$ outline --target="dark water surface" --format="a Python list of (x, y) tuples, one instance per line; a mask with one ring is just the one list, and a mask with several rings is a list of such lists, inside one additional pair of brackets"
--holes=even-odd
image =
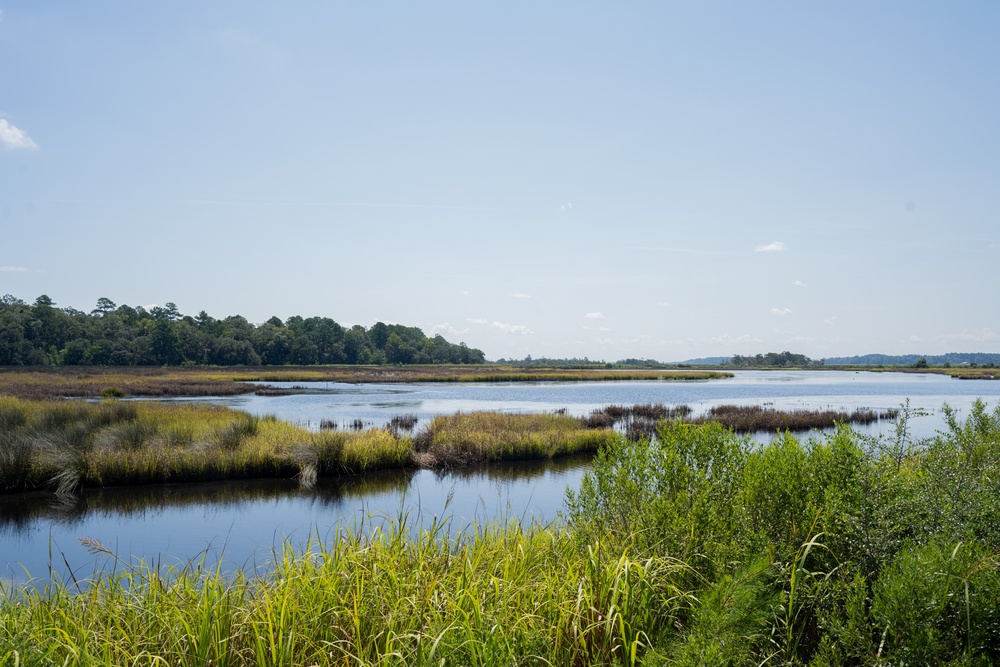
[[(51, 571), (65, 577), (71, 569), (79, 578), (89, 576), (95, 567), (111, 567), (109, 556), (91, 553), (77, 538), (95, 539), (127, 561), (141, 557), (149, 563), (178, 566), (204, 558), (208, 565), (222, 560), (226, 567), (262, 567), (285, 541), (300, 547), (311, 538), (325, 539), (337, 526), (373, 524), (406, 515), (410, 526), (428, 525), (435, 517), (451, 517), (452, 528), (506, 518), (548, 521), (557, 518), (567, 487), (576, 487), (589, 464), (587, 457), (551, 462), (496, 465), (454, 472), (405, 471), (321, 481), (315, 490), (303, 490), (293, 481), (248, 481), (195, 485), (170, 485), (88, 491), (68, 502), (47, 494), (0, 496), (0, 582), (49, 577)], [(958, 380), (938, 375), (820, 371), (766, 372), (746, 371), (726, 380), (671, 382), (606, 382), (481, 384), (347, 385), (332, 383), (275, 383), (305, 387), (304, 392), (289, 396), (200, 399), (317, 428), (321, 419), (346, 424), (355, 419), (380, 427), (395, 415), (415, 413), (424, 424), (435, 415), (476, 410), (539, 412), (565, 408), (569, 414), (582, 415), (608, 404), (662, 403), (687, 404), (699, 412), (721, 403), (767, 404), (780, 409), (858, 408), (893, 409), (905, 401), (930, 413), (909, 422), (914, 437), (929, 437), (943, 427), (940, 409), (945, 402), (965, 413), (978, 396), (994, 407), (1000, 399), (1000, 381)], [(892, 432), (894, 424), (885, 422), (858, 429), (876, 435)]]

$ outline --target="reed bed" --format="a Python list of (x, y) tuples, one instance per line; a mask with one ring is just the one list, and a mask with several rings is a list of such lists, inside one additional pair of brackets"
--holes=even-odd
[(84, 486), (104, 486), (170, 482), (195, 482), (258, 477), (300, 477), (307, 482), (318, 475), (361, 472), (410, 465), (411, 439), (400, 438), (381, 428), (357, 433), (323, 431), (317, 434), (270, 417), (259, 418), (224, 407), (174, 403), (131, 402), (35, 401), (0, 397), (0, 491), (16, 491), (46, 487), (64, 495)]
[(548, 458), (583, 452), (595, 452), (614, 437), (614, 432), (608, 429), (585, 428), (579, 419), (562, 414), (515, 414), (482, 411), (436, 417), (425, 431), (417, 435), (414, 441), (417, 461), (424, 466), (464, 465), (477, 462)]
[(549, 458), (581, 452), (594, 452), (613, 435), (609, 430), (584, 428), (578, 419), (564, 415), (509, 415), (485, 412), (440, 417), (416, 437), (403, 432), (408, 424), (412, 430), (414, 416), (403, 416), (386, 428), (376, 428), (355, 419), (346, 430), (335, 430), (332, 423), (321, 423), (319, 433), (270, 417), (259, 418), (225, 407), (186, 403), (128, 402), (109, 400), (97, 403), (76, 400), (32, 401), (0, 396), (0, 493), (46, 488), (61, 494), (71, 494), (79, 488), (177, 482), (199, 482), (254, 478), (297, 478), (304, 486), (313, 486), (319, 477), (418, 466), (454, 466), (486, 461)]
[(629, 406), (612, 404), (595, 410), (581, 420), (587, 428), (621, 428), (627, 438), (634, 440), (653, 437), (662, 420), (679, 420), (694, 424), (719, 423), (740, 433), (768, 431), (806, 431), (814, 429), (831, 428), (839, 424), (866, 424), (881, 420), (893, 420), (899, 415), (897, 410), (878, 411), (862, 408), (850, 412), (830, 410), (801, 410), (785, 411), (763, 406), (720, 405), (712, 408), (704, 415), (691, 417), (692, 410), (688, 405), (640, 404)]
[(786, 411), (755, 405), (719, 405), (711, 408), (706, 415), (687, 420), (691, 423), (700, 424), (711, 422), (717, 422), (737, 432), (774, 431), (804, 431), (823, 428), (831, 428), (838, 424), (866, 424), (882, 420), (893, 420), (899, 415), (897, 410), (878, 411), (864, 408), (851, 411), (821, 410), (798, 410)]

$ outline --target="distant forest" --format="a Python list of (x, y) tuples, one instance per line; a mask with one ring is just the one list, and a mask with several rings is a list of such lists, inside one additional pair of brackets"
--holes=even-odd
[(358, 324), (347, 329), (330, 318), (293, 316), (283, 322), (276, 316), (257, 326), (238, 314), (219, 320), (202, 311), (196, 316), (182, 315), (173, 302), (149, 309), (119, 305), (106, 298), (99, 299), (95, 309), (88, 313), (71, 308), (57, 308), (52, 299), (43, 294), (30, 305), (8, 294), (0, 299), (0, 365), (78, 365), (133, 366), (197, 364), (228, 366), (343, 364), (481, 364), (486, 360), (483, 351), (447, 341), (439, 335), (429, 339), (419, 328), (378, 322), (368, 329)]
[(804, 355), (785, 351), (778, 353), (770, 352), (766, 354), (762, 354), (742, 356), (738, 355), (733, 356), (730, 362), (730, 366), (743, 367), (804, 367), (814, 365), (822, 365), (823, 361), (814, 361)]
[(921, 359), (925, 359), (926, 364), (934, 366), (972, 364), (981, 365), (992, 364), (996, 365), (1000, 364), (1000, 354), (994, 353), (960, 353), (953, 352), (940, 355), (898, 355), (870, 354), (861, 356), (824, 358), (824, 362), (829, 365), (882, 365), (911, 366), (917, 364)]

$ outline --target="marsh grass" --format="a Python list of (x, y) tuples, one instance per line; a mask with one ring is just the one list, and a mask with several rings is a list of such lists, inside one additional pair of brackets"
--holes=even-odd
[(377, 429), (355, 433), (314, 433), (271, 417), (260, 418), (227, 408), (212, 406), (134, 402), (30, 401), (0, 396), (0, 416), (6, 426), (0, 430), (0, 490), (13, 491), (48, 488), (65, 495), (81, 487), (167, 482), (189, 482), (258, 477), (294, 477), (307, 465), (313, 466), (317, 475), (352, 473), (410, 465), (411, 441)]
[(57, 660), (62, 664), (277, 665), (347, 664), (380, 665), (640, 664), (690, 601), (672, 582), (682, 563), (607, 551), (599, 543), (580, 551), (568, 531), (554, 526), (520, 526), (515, 523), (471, 527), (460, 535), (448, 537), (446, 523), (438, 523), (411, 538), (405, 518), (385, 528), (346, 529), (301, 553), (288, 548), (278, 550), (271, 575), (259, 578), (196, 565), (164, 572), (143, 564), (121, 563), (99, 543), (90, 542), (95, 551), (118, 567), (83, 583), (78, 591), (72, 582), (0, 596), (0, 660), (17, 655), (23, 665)]
[(711, 422), (717, 422), (737, 432), (772, 431), (802, 431), (824, 428), (831, 428), (839, 424), (866, 424), (882, 420), (893, 420), (899, 415), (897, 410), (877, 411), (865, 408), (857, 409), (850, 412), (831, 410), (798, 410), (784, 411), (757, 405), (719, 405), (711, 408), (706, 415), (687, 420), (691, 423), (700, 424)]
[(483, 411), (435, 417), (427, 429), (415, 437), (415, 448), (421, 465), (436, 466), (461, 465), (476, 462), (548, 458), (576, 453), (596, 451), (613, 437), (614, 432), (607, 429), (590, 429), (585, 427), (579, 419), (562, 414), (511, 414), (496, 412)]
[(10, 426), (0, 431), (0, 489), (7, 492), (47, 488), (64, 495), (85, 487), (174, 482), (197, 482), (260, 477), (298, 478), (304, 486), (313, 486), (320, 477), (416, 466), (457, 466), (476, 462), (542, 458), (594, 451), (609, 439), (611, 432), (584, 428), (577, 419), (563, 415), (506, 415), (498, 413), (476, 413), (440, 418), (414, 437), (400, 431), (414, 423), (414, 416), (400, 416), (398, 428), (372, 428), (356, 419), (349, 430), (338, 431), (323, 427), (316, 433), (269, 416), (258, 417), (224, 407), (193, 404), (141, 402), (28, 401), (0, 396), (0, 417)]

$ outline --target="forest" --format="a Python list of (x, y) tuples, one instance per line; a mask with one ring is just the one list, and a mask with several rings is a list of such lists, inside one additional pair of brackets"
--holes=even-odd
[(73, 365), (121, 366), (206, 365), (233, 366), (343, 364), (481, 364), (486, 360), (483, 351), (447, 341), (441, 336), (427, 337), (420, 328), (377, 322), (368, 329), (358, 324), (346, 329), (331, 318), (293, 316), (282, 322), (277, 316), (255, 325), (239, 314), (217, 319), (202, 311), (195, 316), (183, 315), (173, 303), (148, 309), (117, 304), (103, 297), (89, 313), (69, 307), (59, 308), (49, 296), (41, 295), (31, 304), (7, 294), (0, 299), (0, 366)]

